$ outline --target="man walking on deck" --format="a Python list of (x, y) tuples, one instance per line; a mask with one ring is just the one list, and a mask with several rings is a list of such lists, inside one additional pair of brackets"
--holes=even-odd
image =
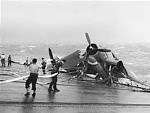
[[(66, 62), (65, 60), (59, 61), (57, 61), (53, 59), (53, 61), (51, 61), (53, 66), (52, 65), (52, 69), (51, 74), (58, 73), (59, 73), (59, 68), (63, 66), (62, 65)], [(51, 91), (58, 92), (61, 90), (58, 90), (57, 85), (57, 75), (56, 75), (52, 77), (52, 81), (50, 83), (48, 91), (50, 92)], [(53, 89), (52, 90), (52, 88), (53, 88)]]
[(42, 58), (42, 62), (41, 62), (43, 74), (46, 74), (45, 70), (46, 66), (46, 62), (45, 62), (44, 58)]
[(5, 67), (5, 54), (2, 54), (1, 57), (1, 61), (2, 67)]
[(26, 87), (27, 93), (24, 95), (26, 96), (30, 95), (29, 89), (31, 82), (32, 84), (32, 88), (33, 92), (32, 96), (35, 97), (36, 93), (36, 84), (38, 76), (38, 74), (40, 66), (37, 65), (36, 62), (37, 64), (37, 59), (35, 58), (32, 59), (32, 64), (30, 65), (29, 66), (30, 75), (27, 80), (25, 84), (25, 89)]
[(8, 58), (8, 67), (11, 66), (11, 55), (9, 55)]

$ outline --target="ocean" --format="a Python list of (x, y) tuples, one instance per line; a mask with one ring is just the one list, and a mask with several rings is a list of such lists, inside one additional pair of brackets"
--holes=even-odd
[[(68, 55), (72, 53), (77, 50), (81, 50), (85, 49), (87, 45), (74, 45), (64, 44), (66, 45), (58, 44), (34, 44), (26, 44), (22, 45), (8, 44), (3, 44), (0, 48), (0, 54), (4, 53), (7, 59), (8, 55), (11, 55), (13, 61), (17, 61), (22, 63), (25, 62), (27, 56), (30, 58), (36, 57), (38, 59), (39, 63), (41, 62), (41, 58), (44, 57), (45, 59), (49, 59), (48, 50), (49, 46), (51, 48), (54, 55), (54, 57), (63, 57)], [(105, 44), (101, 45), (106, 48), (111, 49), (114, 54), (121, 60), (126, 64), (129, 66), (130, 70), (134, 72), (137, 75), (141, 77), (150, 77), (150, 43), (137, 43), (135, 44), (109, 44), (103, 45)]]

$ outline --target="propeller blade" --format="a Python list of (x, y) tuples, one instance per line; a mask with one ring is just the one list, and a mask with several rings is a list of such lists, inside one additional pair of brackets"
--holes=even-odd
[(51, 49), (49, 47), (49, 55), (50, 59), (53, 59), (53, 55)]
[(90, 46), (91, 42), (89, 35), (88, 34), (88, 33), (85, 33), (87, 41)]
[(109, 49), (99, 49), (96, 51), (105, 52), (111, 52), (111, 50)]

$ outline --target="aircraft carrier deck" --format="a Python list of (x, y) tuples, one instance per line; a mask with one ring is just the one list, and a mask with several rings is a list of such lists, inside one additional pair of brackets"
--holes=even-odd
[[(33, 98), (31, 94), (29, 97), (24, 96), (25, 92), (26, 93), (24, 81), (20, 82), (15, 82), (4, 84), (0, 84), (0, 112), (3, 113), (142, 113), (149, 113), (150, 109), (150, 93), (140, 92), (134, 92), (130, 90), (130, 89), (123, 86), (117, 86), (112, 87), (103, 85), (89, 81), (78, 81), (74, 80), (70, 81), (66, 80), (69, 79), (64, 75), (66, 74), (60, 74), (58, 77), (58, 89), (60, 89), (60, 92), (53, 92), (49, 93), (48, 90), (48, 85), (43, 85), (37, 84), (37, 92), (35, 97)], [(48, 79), (44, 79), (39, 78), (37, 82), (46, 83), (50, 81), (49, 77)], [(10, 78), (10, 77), (2, 75), (0, 75), (2, 77), (6, 79)]]

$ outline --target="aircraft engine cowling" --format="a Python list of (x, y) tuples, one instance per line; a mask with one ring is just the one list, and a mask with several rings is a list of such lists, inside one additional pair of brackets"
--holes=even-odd
[(116, 65), (114, 66), (119, 65), (117, 66), (123, 65), (122, 61), (120, 60), (109, 59), (105, 59), (105, 62), (109, 64), (110, 65)]
[(90, 44), (86, 49), (86, 51), (89, 55), (93, 55), (97, 53), (98, 46), (95, 44), (94, 43)]
[(89, 61), (87, 61), (89, 65), (91, 65), (96, 72), (98, 73), (99, 77), (103, 78), (101, 79), (106, 79), (108, 76), (108, 74), (100, 63), (98, 62), (97, 61), (94, 57), (90, 55), (87, 60)]

